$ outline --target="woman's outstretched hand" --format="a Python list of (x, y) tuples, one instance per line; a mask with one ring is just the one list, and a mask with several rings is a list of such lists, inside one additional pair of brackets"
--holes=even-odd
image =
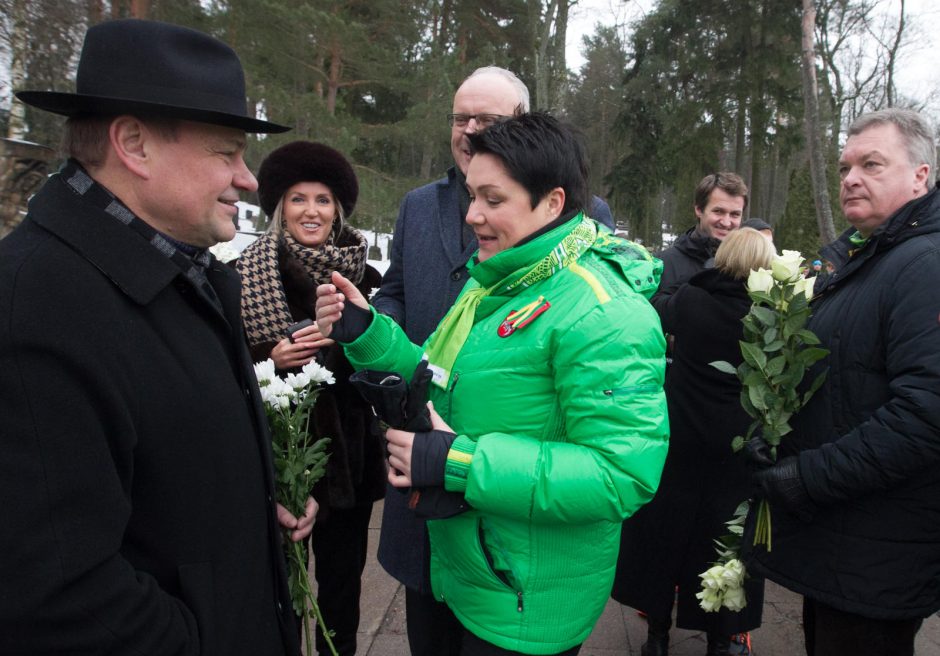
[(317, 325), (322, 336), (327, 337), (331, 334), (333, 325), (341, 319), (346, 301), (367, 311), (369, 307), (368, 302), (354, 284), (339, 273), (334, 271), (332, 275), (332, 284), (323, 284), (317, 287), (317, 299), (316, 303)]

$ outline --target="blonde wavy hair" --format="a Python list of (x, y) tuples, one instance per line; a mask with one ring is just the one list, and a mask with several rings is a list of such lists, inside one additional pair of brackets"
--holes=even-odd
[(763, 268), (769, 268), (772, 259), (776, 253), (775, 249), (771, 241), (755, 229), (744, 227), (733, 231), (724, 239), (717, 250), (715, 257), (715, 265), (719, 270), (736, 279), (746, 279), (752, 270)]

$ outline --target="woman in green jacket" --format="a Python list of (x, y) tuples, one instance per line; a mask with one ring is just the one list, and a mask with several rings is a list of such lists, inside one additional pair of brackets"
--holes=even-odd
[(641, 247), (613, 236), (582, 213), (589, 196), (583, 148), (570, 129), (544, 113), (515, 117), (469, 137), (474, 154), (466, 176), (471, 199), (467, 220), (478, 238), (479, 250), (468, 264), (471, 277), (457, 301), (424, 346), (413, 345), (391, 318), (376, 314), (357, 290), (339, 274), (318, 289), (318, 324), (325, 335), (334, 330), (354, 367), (410, 373), (424, 357), (434, 375), (430, 389), (433, 430), (424, 434), (388, 429), (389, 479), (396, 487), (442, 488), (458, 500), (448, 517), (429, 521), (432, 587), (466, 629), (461, 653), (466, 656), (506, 654), (576, 654), (602, 612), (610, 592), (618, 551), (621, 522), (653, 497), (667, 451), (668, 423), (663, 389), (665, 343), (657, 315), (646, 299), (657, 289), (661, 264)]

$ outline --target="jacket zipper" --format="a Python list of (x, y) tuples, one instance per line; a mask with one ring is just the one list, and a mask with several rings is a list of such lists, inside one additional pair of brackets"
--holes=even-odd
[(447, 415), (448, 419), (452, 416), (452, 412), (453, 398), (455, 388), (459, 380), (460, 375), (459, 372), (455, 372), (453, 376), (452, 382), (448, 391), (448, 411)]
[(485, 545), (484, 540), (482, 522), (478, 526), (478, 539), (485, 558), (493, 575), (508, 588), (516, 593), (517, 601), (517, 612), (524, 612), (524, 607), (523, 594), (521, 590), (517, 590), (511, 583), (507, 575), (502, 572), (495, 569), (492, 557)]
[(651, 385), (635, 385), (626, 387), (609, 389), (603, 390), (603, 394), (608, 397), (621, 396), (627, 394), (638, 392), (649, 392), (655, 390), (657, 386)]

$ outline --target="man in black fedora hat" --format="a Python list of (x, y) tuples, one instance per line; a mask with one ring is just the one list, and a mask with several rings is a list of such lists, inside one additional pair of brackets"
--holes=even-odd
[(0, 653), (281, 655), (299, 652), (281, 553), (280, 523), (296, 541), (310, 533), (315, 503), (299, 521), (275, 505), (269, 435), (241, 326), (238, 276), (207, 253), (207, 247), (234, 237), (235, 200), (258, 185), (243, 161), (246, 132), (278, 132), (288, 129), (249, 115), (241, 64), (230, 47), (200, 32), (158, 22), (123, 20), (100, 24), (88, 30), (79, 63), (75, 93), (21, 91), (23, 102), (67, 116), (64, 147), (69, 159), (32, 199), (26, 219), (0, 246), (0, 526)]

